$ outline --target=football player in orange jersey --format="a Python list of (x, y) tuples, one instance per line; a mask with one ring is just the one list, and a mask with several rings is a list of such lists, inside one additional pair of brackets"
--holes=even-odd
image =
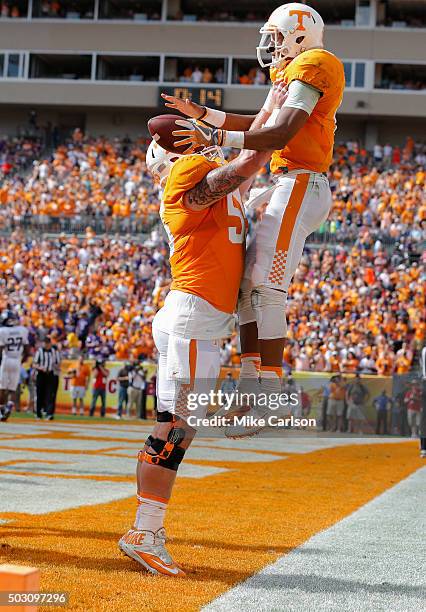
[[(328, 217), (332, 200), (326, 173), (332, 160), (336, 112), (341, 103), (345, 83), (342, 61), (323, 48), (323, 20), (315, 10), (304, 4), (290, 3), (277, 8), (260, 31), (262, 36), (258, 49), (258, 59), (263, 67), (269, 67), (272, 83), (278, 82), (287, 88), (287, 96), (281, 109), (274, 110), (265, 125), (258, 129), (251, 129), (253, 117), (226, 113), (163, 95), (170, 107), (177, 109), (193, 119), (178, 122), (183, 129), (174, 132), (175, 136), (183, 137), (177, 144), (190, 150), (192, 146), (212, 144), (263, 151), (273, 149), (271, 168), (276, 177), (275, 186), (264, 194), (263, 202), (268, 201), (267, 208), (248, 251), (239, 307), (242, 353), (241, 377), (257, 379), (256, 362), (260, 361), (260, 384), (257, 390), (267, 393), (281, 392), (282, 359), (286, 330), (285, 311), (288, 287), (302, 255), (305, 239)], [(254, 434), (258, 427), (234, 429), (235, 437)], [(269, 94), (263, 109), (272, 112)], [(254, 415), (261, 419), (268, 412), (266, 407), (261, 415), (256, 410)], [(213, 128), (197, 123), (195, 118), (209, 124)]]
[(139, 454), (137, 472), (138, 507), (134, 526), (119, 541), (119, 548), (151, 573), (180, 577), (185, 573), (173, 560), (165, 547), (164, 517), (179, 465), (196, 432), (187, 422), (189, 416), (204, 418), (207, 407), (199, 405), (191, 413), (190, 394), (208, 393), (215, 388), (220, 369), (219, 339), (229, 336), (233, 326), (239, 288), (244, 268), (246, 221), (240, 192), (247, 180), (265, 164), (271, 155), (246, 150), (228, 165), (218, 147), (211, 147), (196, 154), (184, 156), (166, 151), (153, 141), (147, 151), (147, 166), (164, 189), (160, 211), (160, 215), (169, 238), (172, 279), (171, 290), (153, 322), (153, 336), (159, 354), (157, 388), (157, 424)]

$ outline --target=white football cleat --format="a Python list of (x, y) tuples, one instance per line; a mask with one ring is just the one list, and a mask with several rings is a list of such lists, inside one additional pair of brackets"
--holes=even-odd
[(159, 574), (174, 577), (184, 577), (186, 574), (173, 560), (165, 547), (166, 537), (165, 529), (161, 528), (156, 532), (131, 529), (119, 540), (118, 545), (122, 552), (139, 563), (149, 572), (155, 575)]
[[(244, 379), (240, 380), (236, 392), (236, 399), (229, 409), (221, 412), (230, 421), (225, 428), (225, 437), (233, 439), (248, 437), (255, 435), (268, 426), (267, 419), (271, 412), (268, 406), (256, 406), (257, 399), (262, 390), (260, 383), (257, 379)], [(238, 417), (239, 422), (235, 422)]]
[[(235, 439), (249, 437), (259, 434), (264, 429), (269, 426), (268, 421), (271, 411), (268, 407), (256, 407), (250, 406), (248, 410), (243, 413), (237, 411), (228, 413), (228, 417), (230, 421), (229, 425), (225, 428), (225, 436), (228, 438)], [(235, 422), (237, 417), (239, 418), (239, 422)]]

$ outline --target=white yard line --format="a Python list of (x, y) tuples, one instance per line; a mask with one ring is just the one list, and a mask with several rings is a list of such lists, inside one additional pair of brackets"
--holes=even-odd
[[(299, 547), (218, 598), (204, 608), (205, 612), (259, 611), (302, 612), (416, 612), (425, 608), (426, 588), (425, 538), (426, 530), (426, 466), (364, 506), (332, 527), (318, 534)], [(285, 516), (282, 526), (285, 530)]]

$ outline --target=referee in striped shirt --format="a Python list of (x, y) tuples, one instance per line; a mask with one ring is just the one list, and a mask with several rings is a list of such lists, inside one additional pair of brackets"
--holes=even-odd
[(33, 361), (33, 368), (36, 372), (36, 418), (41, 420), (44, 412), (47, 420), (52, 420), (54, 416), (56, 397), (58, 388), (60, 364), (60, 353), (58, 349), (52, 345), (50, 337), (46, 337), (41, 347), (36, 351)]

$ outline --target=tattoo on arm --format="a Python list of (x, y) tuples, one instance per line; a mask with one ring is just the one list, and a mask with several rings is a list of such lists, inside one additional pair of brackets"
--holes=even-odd
[(237, 189), (247, 178), (236, 173), (235, 168), (232, 163), (225, 166), (222, 166), (211, 171), (193, 188), (186, 193), (184, 198), (185, 206), (191, 210), (196, 211), (202, 210), (215, 203), (223, 197)]

